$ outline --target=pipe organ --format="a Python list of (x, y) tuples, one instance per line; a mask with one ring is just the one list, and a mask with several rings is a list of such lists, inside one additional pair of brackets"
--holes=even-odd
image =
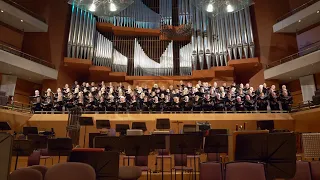
[(179, 52), (180, 68), (180, 75), (191, 75), (192, 73), (192, 44), (190, 43), (180, 48)]
[(136, 28), (157, 29), (161, 28), (160, 27), (160, 15), (152, 10), (148, 7), (140, 0), (135, 0), (133, 4), (132, 4), (127, 8), (120, 12), (119, 14), (112, 17), (99, 17), (98, 20), (100, 22), (104, 22), (111, 23), (115, 26), (131, 27)]
[(208, 69), (214, 66), (227, 66), (229, 60), (248, 58), (252, 58), (255, 57), (255, 48), (249, 7), (237, 12), (230, 13), (226, 15), (213, 17), (209, 18), (205, 12), (195, 9), (191, 17), (193, 26), (193, 30), (191, 39), (192, 49), (192, 61), (193, 69), (197, 69), (198, 67), (202, 70), (205, 66), (204, 62), (206, 62), (206, 66)]
[(168, 76), (173, 75), (173, 42), (171, 41), (166, 49), (163, 53), (160, 58), (160, 62), (159, 63), (150, 58), (144, 51), (137, 39), (135, 39), (134, 54), (134, 75), (137, 76)]
[(96, 31), (96, 20), (91, 13), (89, 13), (73, 5), (72, 8), (71, 18), (70, 22), (67, 52), (68, 57), (83, 59), (88, 59), (92, 60), (94, 49), (93, 51), (94, 45), (94, 35)]
[[(93, 65), (111, 67), (114, 72), (127, 72), (128, 75), (143, 76), (147, 75), (154, 76), (191, 75), (193, 70), (198, 70), (209, 69), (216, 66), (227, 66), (229, 60), (232, 60), (255, 57), (255, 48), (250, 11), (249, 7), (236, 12), (220, 15), (214, 17), (210, 16), (204, 11), (194, 6), (195, 0), (159, 0), (150, 2), (146, 0), (136, 0), (129, 7), (123, 10), (116, 15), (111, 17), (95, 17), (89, 12), (72, 5), (72, 9), (68, 42), (67, 57), (92, 60)], [(116, 36), (111, 32), (98, 32), (96, 29), (96, 18), (98, 22), (111, 23), (116, 26), (151, 29), (160, 29), (164, 25), (172, 28), (172, 24), (181, 26), (186, 25), (189, 27), (188, 31), (191, 36), (190, 41), (178, 41), (162, 40), (157, 36), (144, 36), (140, 37), (120, 36)], [(157, 7), (148, 7), (147, 4), (154, 6), (158, 3)]]

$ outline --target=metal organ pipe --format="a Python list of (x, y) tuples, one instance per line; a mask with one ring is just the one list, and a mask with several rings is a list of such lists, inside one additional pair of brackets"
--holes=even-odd
[(192, 48), (193, 48), (191, 43), (190, 43), (180, 48), (179, 52), (180, 66), (180, 75), (191, 75), (192, 73)]
[(244, 9), (246, 22), (247, 27), (248, 43), (249, 43), (250, 55), (251, 58), (255, 57), (255, 47), (253, 35), (252, 26), (251, 18), (250, 13), (250, 7), (248, 7)]
[(116, 50), (113, 50), (113, 58), (112, 71), (117, 72), (125, 72), (127, 73), (128, 58)]

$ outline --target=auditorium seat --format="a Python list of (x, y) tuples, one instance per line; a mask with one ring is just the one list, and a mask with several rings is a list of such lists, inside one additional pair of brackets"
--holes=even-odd
[(222, 162), (222, 157), (218, 154), (220, 153), (207, 153), (207, 162)]
[(150, 168), (148, 166), (148, 156), (136, 156), (135, 159), (135, 166), (139, 167), (139, 169), (140, 167), (142, 172), (147, 172), (147, 180), (149, 179), (149, 172), (150, 174), (150, 180), (151, 178), (152, 172)]
[(142, 171), (140, 167), (134, 166), (122, 166), (124, 167), (119, 167), (119, 180), (136, 180), (142, 175)]
[(174, 166), (171, 171), (171, 176), (172, 174), (173, 169), (175, 173), (175, 180), (176, 178), (176, 172), (178, 171), (182, 171), (191, 173), (191, 176), (193, 172), (193, 168), (189, 167), (187, 167), (187, 156), (186, 154), (180, 155), (182, 154), (175, 154), (174, 157)]
[(49, 169), (45, 166), (39, 165), (33, 165), (35, 166), (31, 166), (28, 168), (34, 169), (38, 171), (42, 174), (43, 180), (45, 176), (45, 175), (48, 170)]
[(240, 162), (232, 162), (226, 164), (225, 175), (225, 180), (266, 180), (264, 164), (260, 163)]
[(40, 171), (34, 169), (28, 168), (20, 168), (14, 171), (10, 174), (10, 178), (8, 179), (13, 180), (43, 180), (43, 177)]
[(311, 171), (312, 179), (315, 180), (319, 180), (320, 178), (320, 161), (312, 161), (311, 163), (310, 161)]
[(164, 169), (162, 169), (162, 157), (163, 159), (163, 160), (168, 159), (170, 160), (170, 171), (172, 168), (172, 156), (170, 154), (169, 150), (163, 149), (159, 149), (157, 150), (158, 154), (157, 156), (156, 154), (156, 163), (155, 170), (158, 171), (158, 164), (159, 160), (161, 161), (160, 165), (161, 165), (160, 167), (161, 171), (164, 171)]
[(96, 176), (95, 171), (90, 165), (82, 163), (70, 162), (66, 162), (68, 163), (63, 163), (57, 164), (51, 167), (47, 172), (45, 176), (45, 180), (96, 180)]
[(310, 166), (309, 162), (301, 161), (297, 161), (296, 164), (296, 172), (294, 178), (290, 179), (293, 180), (311, 180)]
[(214, 162), (208, 162), (204, 163), (200, 163), (200, 180), (222, 180), (222, 164)]

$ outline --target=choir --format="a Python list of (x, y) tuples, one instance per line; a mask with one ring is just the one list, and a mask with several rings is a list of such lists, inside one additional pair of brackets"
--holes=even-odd
[(290, 111), (293, 101), (289, 91), (284, 84), (280, 90), (276, 90), (275, 86), (268, 87), (265, 83), (256, 90), (248, 84), (244, 85), (242, 84), (236, 85), (234, 82), (230, 87), (224, 82), (220, 88), (215, 81), (212, 87), (210, 83), (200, 81), (194, 86), (189, 82), (185, 84), (182, 80), (175, 88), (172, 84), (166, 89), (164, 86), (160, 87), (155, 83), (151, 89), (146, 85), (143, 87), (137, 86), (133, 89), (129, 85), (126, 89), (120, 82), (116, 87), (111, 82), (107, 85), (103, 82), (97, 85), (93, 82), (90, 84), (85, 82), (80, 85), (77, 80), (71, 88), (67, 83), (63, 89), (58, 88), (55, 94), (51, 89), (47, 89), (42, 97), (38, 90), (35, 91), (35, 95), (31, 97), (33, 107), (33, 111), (63, 111), (75, 107), (80, 107), (85, 111), (131, 112), (168, 112), (172, 111), (176, 112), (180, 111), (189, 112), (208, 112), (215, 111), (219, 112), (228, 111), (236, 111), (240, 112), (257, 111), (266, 112), (267, 110), (276, 111)]

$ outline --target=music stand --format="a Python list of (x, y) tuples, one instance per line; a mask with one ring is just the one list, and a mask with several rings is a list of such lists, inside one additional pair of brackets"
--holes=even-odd
[(97, 136), (94, 138), (93, 147), (96, 148), (104, 148), (106, 152), (107, 151), (113, 151), (122, 152), (123, 150), (122, 144), (121, 137), (113, 136)]
[(48, 139), (48, 153), (53, 156), (59, 156), (58, 163), (60, 163), (60, 156), (69, 156), (69, 155), (73, 148), (72, 141), (72, 139), (70, 138), (58, 138), (54, 139)]
[(145, 132), (146, 130), (147, 132), (146, 123), (144, 122), (132, 122), (132, 129), (140, 129)]
[(91, 126), (95, 125), (93, 123), (93, 118), (91, 117), (79, 117), (79, 124), (80, 126), (84, 126), (85, 128), (84, 136), (84, 140), (83, 147), (85, 147), (86, 137), (86, 128), (87, 126)]
[(17, 165), (19, 157), (22, 156), (30, 156), (33, 152), (34, 150), (32, 141), (26, 140), (14, 140), (13, 143), (12, 152), (12, 156), (16, 156), (15, 166), (15, 170), (17, 169)]
[(26, 137), (27, 136), (31, 134), (38, 134), (38, 128), (36, 127), (23, 127), (23, 133)]
[(69, 162), (78, 162), (85, 163), (90, 165), (95, 169), (96, 175), (96, 180), (118, 180), (119, 164), (119, 152), (114, 152), (116, 151), (110, 152), (86, 152), (76, 151), (71, 153), (69, 157)]
[[(163, 149), (169, 149), (168, 145), (166, 140), (169, 135), (170, 137), (170, 134), (152, 134), (151, 137), (150, 142), (151, 140), (151, 149), (161, 149), (162, 153), (161, 151), (161, 165), (162, 173), (161, 171), (162, 180), (164, 179), (164, 160)], [(156, 160), (157, 162), (157, 159)]]
[(29, 136), (28, 134), (28, 140), (32, 141), (34, 149), (37, 150), (42, 149), (46, 149), (47, 147), (48, 137), (43, 135), (30, 134)]
[[(196, 155), (198, 150), (201, 149), (203, 138), (201, 133), (196, 133), (198, 134), (178, 134), (170, 135), (170, 153), (173, 154), (179, 154), (181, 155), (181, 159), (183, 159), (183, 154), (193, 154), (194, 156), (194, 162), (195, 172), (196, 170), (196, 160), (195, 155)], [(182, 180), (183, 180), (183, 164), (181, 168), (182, 174)], [(194, 175), (195, 177), (196, 180), (196, 171)]]
[(11, 166), (11, 162), (12, 156), (11, 154), (12, 152), (13, 136), (9, 134), (4, 132), (0, 132), (0, 170), (0, 179), (7, 180), (5, 179), (9, 179), (9, 177)]
[(215, 135), (228, 134), (228, 129), (210, 129), (209, 132), (209, 136)]
[(89, 148), (93, 148), (94, 147), (93, 143), (94, 145), (94, 138), (98, 136), (108, 136), (108, 134), (100, 133), (89, 133)]
[(217, 157), (218, 160), (220, 156), (220, 153), (228, 153), (228, 134), (220, 134), (222, 135), (217, 135), (207, 136), (205, 137), (204, 152), (208, 154), (209, 153), (216, 153)]
[(7, 131), (11, 130), (11, 128), (8, 122), (0, 122), (0, 131)]
[[(139, 155), (140, 156), (148, 156), (150, 152), (151, 148), (150, 147), (150, 136), (148, 135), (144, 135), (142, 136), (124, 136), (121, 141), (122, 141), (122, 145), (126, 156), (135, 156), (135, 163), (137, 160)], [(128, 158), (128, 166), (130, 163), (130, 158)]]
[(257, 129), (260, 130), (269, 130), (271, 132), (274, 128), (274, 121), (272, 120), (264, 120), (262, 121), (258, 121), (256, 122), (257, 126)]
[(122, 135), (126, 135), (127, 128), (128, 129), (130, 129), (129, 124), (116, 124), (116, 132), (119, 132), (121, 136)]
[(266, 171), (267, 179), (290, 179), (295, 176), (296, 166), (296, 139), (294, 133), (278, 133), (274, 134), (241, 134), (237, 135), (236, 142), (236, 146), (235, 161), (251, 161), (262, 162), (266, 164)]
[(111, 125), (110, 124), (110, 120), (96, 120), (96, 128), (99, 129), (110, 129)]
[(166, 119), (156, 119), (156, 129), (161, 130), (165, 130), (170, 129), (170, 120), (165, 118)]

